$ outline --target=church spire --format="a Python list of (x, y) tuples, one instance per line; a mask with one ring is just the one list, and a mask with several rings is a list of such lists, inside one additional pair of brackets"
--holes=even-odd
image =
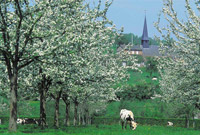
[(146, 19), (146, 15), (145, 13), (145, 17), (143, 31), (142, 40), (141, 40), (143, 48), (149, 48), (149, 40), (148, 35), (147, 24)]

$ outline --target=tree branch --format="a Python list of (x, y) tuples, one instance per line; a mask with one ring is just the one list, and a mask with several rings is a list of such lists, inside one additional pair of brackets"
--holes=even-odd
[[(34, 28), (37, 23), (42, 17), (42, 15), (40, 15), (36, 20), (31, 27), (31, 28), (28, 33), (27, 35), (26, 33), (24, 34), (26, 38), (25, 37), (24, 45), (21, 52), (19, 53), (19, 57), (23, 56), (23, 54), (27, 45), (29, 41), (33, 39), (34, 38), (30, 38), (31, 35)], [(37, 38), (41, 39), (43, 37), (34, 37)]]
[(15, 62), (18, 63), (19, 58), (18, 55), (19, 57), (18, 51), (19, 53), (19, 43), (21, 35), (20, 36), (20, 31), (22, 23), (23, 18), (22, 11), (20, 7), (19, 2), (18, 0), (15, 0), (16, 12), (17, 15), (19, 11), (19, 19), (20, 19), (16, 29), (16, 38), (15, 53)]
[(56, 99), (56, 98), (51, 92), (50, 96), (54, 99)]
[(29, 60), (23, 64), (19, 66), (18, 65), (18, 69), (20, 69), (24, 67), (29, 65), (30, 64), (34, 61), (38, 59), (39, 57), (40, 56), (35, 56), (33, 59)]

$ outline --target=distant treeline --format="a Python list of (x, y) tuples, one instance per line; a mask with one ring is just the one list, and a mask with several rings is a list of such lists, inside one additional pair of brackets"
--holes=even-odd
[[(138, 36), (133, 34), (134, 33), (127, 33), (129, 34), (122, 33), (124, 34), (120, 34), (122, 35), (116, 39), (116, 44), (120, 45), (125, 44), (129, 44), (133, 42), (133, 45), (140, 45), (141, 43), (141, 37)], [(149, 38), (149, 45), (158, 45), (159, 43), (159, 42), (152, 38)]]

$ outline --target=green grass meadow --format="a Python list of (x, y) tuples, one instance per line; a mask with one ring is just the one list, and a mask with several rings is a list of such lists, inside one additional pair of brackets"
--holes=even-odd
[(7, 126), (3, 125), (1, 125), (0, 128), (0, 134), (3, 135), (200, 135), (200, 131), (198, 130), (189, 129), (177, 127), (172, 127), (152, 126), (145, 126), (139, 125), (136, 130), (130, 130), (128, 126), (126, 130), (122, 130), (120, 125), (107, 125), (89, 126), (80, 126), (76, 127), (72, 126), (68, 127), (62, 127), (59, 129), (50, 128), (43, 130), (42, 131), (39, 127), (31, 125), (22, 125), (18, 126), (18, 132), (16, 133), (9, 133), (7, 130)]

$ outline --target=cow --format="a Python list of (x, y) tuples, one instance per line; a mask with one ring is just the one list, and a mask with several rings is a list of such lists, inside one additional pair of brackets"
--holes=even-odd
[(25, 118), (25, 123), (23, 124), (38, 124), (38, 121), (36, 119), (30, 118)]
[(0, 126), (2, 123), (0, 118), (0, 120)]
[(173, 126), (173, 123), (169, 121), (167, 122), (167, 126)]
[(17, 119), (17, 124), (37, 124), (38, 126), (38, 120), (31, 118), (18, 119), (20, 118)]
[(137, 126), (137, 124), (134, 120), (134, 116), (132, 112), (130, 110), (122, 109), (120, 112), (120, 117), (122, 128), (123, 129), (125, 123), (125, 130), (128, 122), (129, 126), (130, 124), (130, 129), (135, 130)]

